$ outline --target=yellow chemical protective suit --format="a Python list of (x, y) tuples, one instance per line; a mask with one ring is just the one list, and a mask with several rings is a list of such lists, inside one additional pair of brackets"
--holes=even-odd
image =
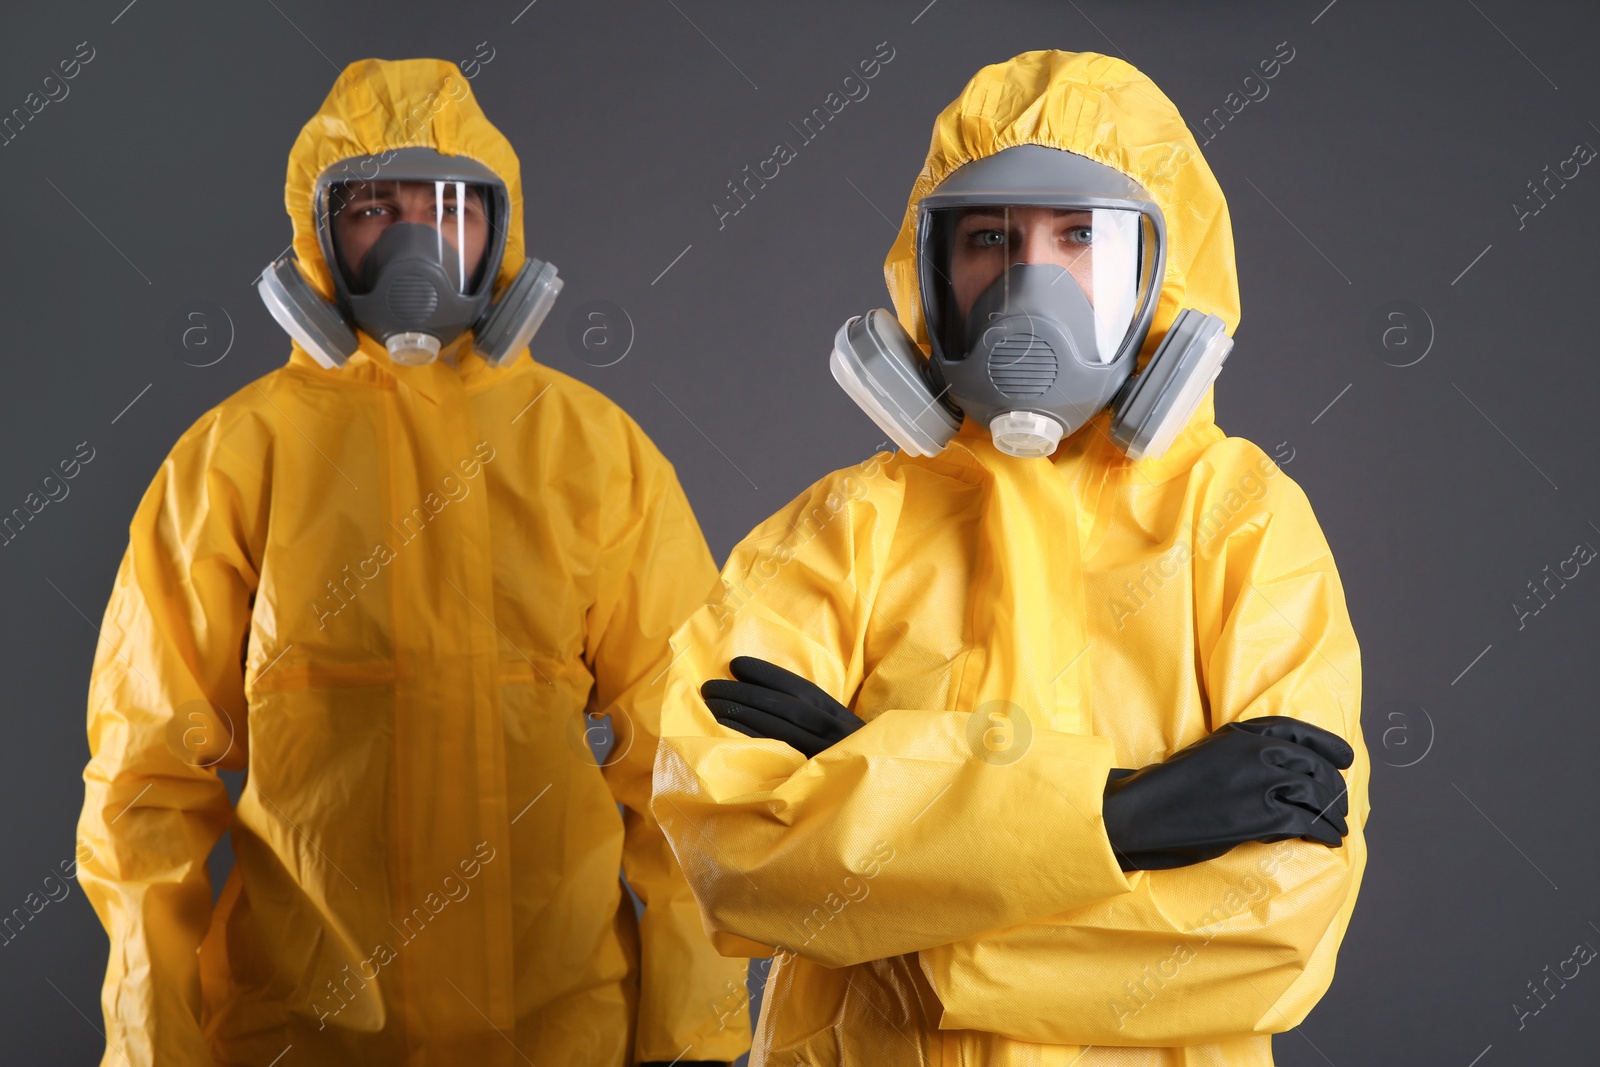
[[(757, 1031), (753, 1065), (1089, 1067), (1271, 1064), (1271, 1034), (1295, 1027), (1328, 987), (1364, 866), (1369, 764), (1360, 738), (1360, 657), (1330, 550), (1302, 491), (1258, 448), (1215, 427), (1211, 394), (1164, 457), (1133, 463), (1111, 443), (1104, 413), (1045, 460), (1007, 457), (973, 421), (935, 458), (882, 455), (825, 478), (759, 527), (731, 554), (719, 592), (675, 635), (652, 803), (724, 952), (757, 955), (777, 948)], [(1128, 63), (1098, 55), (1035, 51), (981, 71), (940, 117), (885, 270), (900, 321), (926, 345), (912, 253), (917, 202), (962, 164), (1024, 142), (1069, 150), (1124, 171), (1152, 193), (1166, 216), (1171, 251), (1146, 359), (1181, 307), (1197, 308), (1237, 325), (1239, 312), (1229, 216), (1222, 194), (1173, 104)], [(1187, 869), (1122, 873), (1099, 818), (1108, 769), (1154, 764), (1227, 722), (1263, 715), (1293, 715), (1344, 736), (1357, 751), (1348, 779), (1351, 832), (1338, 850), (1303, 841), (1247, 845)], [(810, 761), (788, 746), (718, 726), (697, 691), (739, 655), (764, 658), (814, 681), (865, 719), (867, 725)]]
[[(630, 418), (595, 391), (522, 355), (498, 369), (467, 353), (454, 365), (398, 366), (367, 336), (343, 369), (324, 370), (296, 345), (287, 364), (224, 401), (180, 438), (139, 505), (105, 619), (90, 691), (80, 879), (111, 938), (103, 1001), (110, 1065), (404, 1064), (413, 1066), (626, 1065), (640, 1060), (733, 1059), (749, 1046), (742, 964), (712, 950), (687, 884), (647, 807), (668, 636), (715, 583), (714, 565), (671, 467)], [(512, 207), (501, 284), (524, 263), (518, 159), (484, 116), (462, 75), (442, 60), (362, 61), (346, 69), (291, 151), (286, 192), (301, 270), (326, 298), (333, 291), (312, 224), (312, 182), (333, 162), (411, 144), (478, 159), (506, 182)], [(585, 709), (612, 714), (620, 736), (602, 771), (587, 746)], [(214, 911), (205, 857), (229, 829), (237, 862)], [(235, 811), (217, 767), (248, 770)], [(618, 877), (621, 867), (647, 906), (640, 923)]]

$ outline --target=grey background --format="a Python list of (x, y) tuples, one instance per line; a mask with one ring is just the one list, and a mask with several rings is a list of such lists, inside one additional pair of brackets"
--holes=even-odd
[[(833, 330), (847, 316), (887, 302), (880, 268), (937, 114), (978, 67), (1041, 46), (1122, 54), (1151, 75), (1195, 125), (1285, 40), (1295, 57), (1203, 150), (1231, 201), (1244, 301), (1237, 348), (1216, 394), (1219, 425), (1272, 451), (1310, 496), (1338, 560), (1364, 655), (1366, 732), (1374, 761), (1370, 866), (1332, 989), (1303, 1026), (1274, 1040), (1280, 1063), (1349, 1065), (1567, 1062), (1594, 1056), (1600, 977), (1587, 968), (1519, 1030), (1513, 1003), (1582, 941), (1598, 947), (1594, 687), (1600, 582), (1587, 567), (1520, 630), (1512, 604), (1582, 541), (1600, 547), (1595, 418), (1600, 389), (1593, 334), (1600, 175), (1589, 165), (1521, 228), (1512, 205), (1581, 141), (1599, 147), (1594, 12), (1585, 5), (1485, 0), (1396, 5), (1350, 0), (1241, 4), (993, 2), (778, 4), (682, 0), (363, 4), (98, 0), (9, 11), (0, 40), (0, 114), (13, 108), (85, 39), (96, 57), (0, 154), (7, 378), (0, 415), (0, 511), (8, 512), (84, 440), (96, 458), (0, 555), (5, 711), (0, 913), (10, 913), (72, 850), (85, 759), (84, 700), (96, 630), (137, 499), (175, 437), (207, 408), (286, 359), (287, 345), (249, 285), (291, 236), (281, 199), (287, 150), (345, 63), (365, 56), (469, 59), (485, 40), (495, 56), (472, 81), (485, 109), (516, 146), (524, 167), (529, 249), (557, 263), (568, 283), (534, 356), (597, 386), (633, 413), (676, 465), (717, 556), (822, 473), (865, 458), (880, 437), (829, 379), (824, 362)], [(82, 1064), (96, 1059), (105, 937), (76, 884), (0, 948), (0, 1014), (10, 1062)], [(851, 104), (720, 231), (711, 204), (883, 40), (896, 50), (861, 102)], [(569, 329), (590, 300), (613, 302), (610, 349), (569, 343)], [(1372, 317), (1396, 299), (1416, 304), (1387, 349), (1370, 338)], [(180, 319), (208, 307), (208, 348), (182, 345)]]

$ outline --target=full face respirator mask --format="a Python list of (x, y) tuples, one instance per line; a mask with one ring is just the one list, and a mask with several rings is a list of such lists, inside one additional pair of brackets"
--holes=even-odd
[(504, 254), (511, 207), (505, 185), (492, 170), (467, 157), (443, 155), (430, 148), (409, 148), (339, 162), (320, 175), (313, 189), (313, 210), (320, 246), (333, 278), (336, 300), (329, 302), (309, 287), (290, 253), (269, 265), (255, 284), (274, 319), (323, 367), (338, 368), (359, 348), (357, 329), (382, 342), (395, 364), (431, 363), (444, 347), (471, 330), (473, 348), (490, 365), (506, 364), (523, 350), (548, 313), (563, 283), (552, 265), (531, 257), (496, 300), (494, 286)]
[(1065, 150), (1021, 144), (959, 168), (919, 204), (915, 244), (920, 291), (931, 346), (926, 357), (886, 308), (848, 320), (836, 335), (830, 366), (835, 379), (901, 449), (912, 455), (934, 455), (953, 439), (966, 415), (988, 428), (998, 449), (1014, 457), (1050, 456), (1061, 441), (1110, 406), (1112, 439), (1133, 459), (1154, 458), (1166, 450), (1193, 414), (1233, 346), (1220, 317), (1182, 309), (1141, 374), (1133, 373), (1159, 298), (1166, 260), (1166, 225), (1160, 208), (1143, 188), (1119, 171)]

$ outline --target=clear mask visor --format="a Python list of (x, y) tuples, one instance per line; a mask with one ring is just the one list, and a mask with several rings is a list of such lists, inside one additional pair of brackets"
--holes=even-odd
[[(926, 222), (923, 270), (932, 270), (929, 328), (949, 358), (959, 358), (966, 350), (967, 322), (976, 307), (991, 320), (1016, 315), (1048, 315), (1059, 299), (1048, 291), (1057, 285), (1076, 288), (1092, 310), (1093, 340), (1084, 337), (1083, 355), (1092, 362), (1109, 363), (1116, 359), (1131, 331), (1149, 284), (1155, 234), (1153, 224), (1137, 210), (1014, 205), (951, 207), (930, 211)], [(1042, 294), (1035, 284), (1013, 292), (1014, 266), (1022, 264), (1059, 266)], [(1075, 294), (1058, 306), (1083, 306)]]
[(470, 295), (480, 287), (494, 232), (491, 217), (492, 192), (486, 185), (461, 180), (354, 180), (330, 184), (326, 196), (327, 225), (346, 287), (352, 295), (370, 292), (382, 267), (399, 259), (412, 260), (414, 266), (436, 265), (443, 281), (461, 295)]

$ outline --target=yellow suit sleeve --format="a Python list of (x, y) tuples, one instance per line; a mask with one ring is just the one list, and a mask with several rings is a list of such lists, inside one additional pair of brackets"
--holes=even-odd
[(590, 615), (590, 659), (596, 679), (597, 707), (610, 711), (616, 738), (604, 772), (613, 794), (623, 807), (625, 827), (624, 873), (645, 906), (640, 922), (641, 971), (635, 1054), (637, 1061), (733, 1061), (751, 1047), (745, 960), (726, 959), (711, 946), (687, 882), (650, 810), (651, 774), (659, 737), (660, 701), (670, 656), (670, 636), (716, 582), (716, 570), (698, 524), (669, 464), (635, 427), (632, 482), (619, 488), (616, 514), (606, 528), (613, 532), (598, 565), (599, 594)]
[(1229, 721), (1271, 715), (1294, 715), (1343, 736), (1356, 751), (1353, 766), (1343, 773), (1349, 791), (1349, 834), (1338, 850), (1302, 840), (1240, 846), (1221, 857), (1189, 868), (1131, 874), (1132, 892), (1121, 898), (924, 952), (921, 964), (945, 1007), (941, 1028), (974, 1028), (1041, 1043), (1159, 1046), (1213, 1042), (1249, 1034), (1284, 1032), (1299, 1024), (1328, 987), (1365, 865), (1369, 764), (1359, 726), (1360, 660), (1340, 581), (1326, 541), (1301, 490), (1279, 474), (1262, 501), (1213, 538), (1198, 534), (1194, 568), (1198, 665), (1215, 727)]
[(894, 956), (1085, 905), (1128, 889), (1104, 833), (1099, 806), (1113, 751), (1107, 739), (1040, 729), (1026, 757), (1005, 767), (973, 756), (969, 714), (946, 709), (854, 708), (867, 724), (810, 761), (782, 742), (746, 737), (717, 723), (698, 692), (705, 679), (726, 678), (733, 656), (756, 656), (795, 671), (848, 705), (864, 680), (866, 629), (899, 514), (898, 483), (876, 477), (870, 493), (851, 493), (849, 477), (836, 473), (753, 531), (729, 558), (720, 595), (695, 613), (674, 638), (677, 659), (668, 677), (653, 805), (723, 951), (767, 956), (776, 947), (833, 967)]
[(234, 814), (216, 766), (242, 766), (246, 724), (242, 661), (257, 573), (251, 543), (262, 534), (247, 502), (259, 496), (260, 483), (243, 488), (218, 465), (219, 418), (213, 413), (183, 436), (160, 468), (134, 516), (95, 654), (88, 704), (89, 761), (84, 772), (85, 800), (78, 825), (81, 885), (109, 935), (110, 953), (102, 994), (107, 1043), (104, 1063), (196, 1067), (212, 1063), (201, 1032), (201, 990), (197, 952), (213, 914), (207, 857)]

